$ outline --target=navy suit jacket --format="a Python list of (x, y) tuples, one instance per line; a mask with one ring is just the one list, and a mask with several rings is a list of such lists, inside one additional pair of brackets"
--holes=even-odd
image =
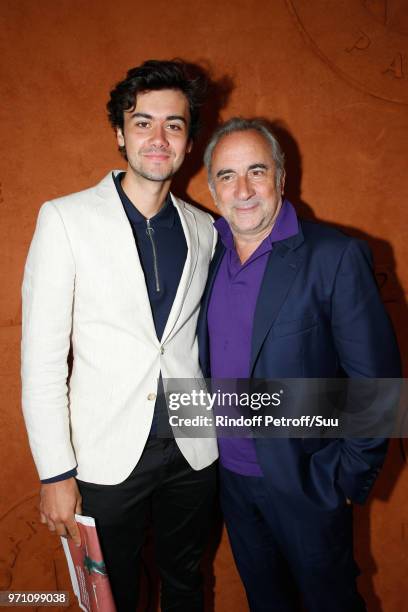
[[(397, 378), (401, 376), (399, 352), (393, 330), (380, 298), (373, 272), (370, 250), (364, 242), (350, 237), (326, 225), (299, 220), (299, 232), (294, 236), (276, 243), (269, 257), (258, 297), (253, 325), (250, 376), (256, 379), (361, 377), (380, 378)], [(255, 442), (258, 460), (269, 485), (282, 497), (295, 504), (305, 502), (308, 507), (333, 509), (344, 503), (346, 497), (358, 503), (365, 501), (385, 458), (387, 440), (378, 438), (340, 439), (297, 438), (285, 439), (256, 438)], [(225, 250), (220, 240), (212, 261), (198, 325), (201, 366), (205, 377), (211, 377), (207, 320), (208, 307), (214, 281)]]

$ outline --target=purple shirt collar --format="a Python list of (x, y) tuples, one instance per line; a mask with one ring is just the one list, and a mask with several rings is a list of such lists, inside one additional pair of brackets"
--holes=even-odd
[[(263, 252), (266, 246), (272, 247), (274, 243), (288, 238), (298, 233), (298, 219), (293, 205), (285, 198), (271, 232), (259, 246), (256, 253), (260, 255), (259, 250)], [(235, 251), (235, 246), (232, 232), (228, 223), (223, 217), (215, 221), (214, 226), (218, 232), (221, 239), (224, 245), (227, 249)]]

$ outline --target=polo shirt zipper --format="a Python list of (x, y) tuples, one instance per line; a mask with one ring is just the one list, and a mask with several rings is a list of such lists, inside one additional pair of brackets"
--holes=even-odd
[(160, 286), (158, 268), (157, 254), (156, 247), (153, 236), (154, 232), (154, 228), (150, 225), (150, 221), (148, 218), (146, 222), (147, 224), (146, 233), (150, 240), (152, 248), (153, 260), (154, 273), (155, 277), (155, 281), (156, 293), (160, 292)]

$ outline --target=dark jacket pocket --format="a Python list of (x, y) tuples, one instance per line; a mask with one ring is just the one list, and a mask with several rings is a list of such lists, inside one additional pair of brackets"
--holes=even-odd
[(287, 321), (280, 321), (276, 323), (273, 327), (273, 331), (274, 335), (279, 337), (303, 332), (317, 326), (317, 321), (315, 317), (310, 315), (299, 319)]

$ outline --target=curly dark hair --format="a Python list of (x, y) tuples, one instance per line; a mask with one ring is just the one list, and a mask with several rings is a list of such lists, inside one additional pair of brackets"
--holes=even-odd
[(180, 90), (188, 100), (190, 113), (189, 138), (193, 140), (199, 130), (200, 108), (203, 103), (207, 90), (207, 77), (204, 69), (199, 66), (177, 58), (173, 60), (148, 60), (139, 66), (129, 70), (124, 80), (120, 81), (110, 93), (110, 99), (107, 106), (109, 121), (114, 129), (123, 129), (124, 121), (124, 112), (135, 109), (137, 93), (166, 89), (173, 89)]

